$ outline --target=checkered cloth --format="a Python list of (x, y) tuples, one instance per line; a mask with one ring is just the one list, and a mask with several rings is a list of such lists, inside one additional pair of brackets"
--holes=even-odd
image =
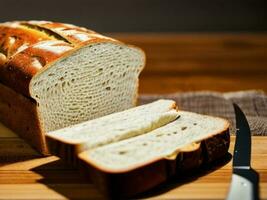
[(139, 98), (139, 104), (143, 104), (148, 103), (160, 98), (167, 98), (172, 99), (176, 101), (179, 109), (189, 111), (221, 117), (225, 118), (229, 120), (231, 124), (230, 131), (233, 136), (235, 133), (235, 115), (234, 111), (233, 104), (234, 103), (238, 104), (245, 114), (249, 123), (251, 129), (252, 135), (267, 135), (267, 95), (262, 91), (254, 91), (244, 91), (223, 93), (204, 91), (206, 92), (188, 92), (178, 93), (163, 95), (141, 95)]

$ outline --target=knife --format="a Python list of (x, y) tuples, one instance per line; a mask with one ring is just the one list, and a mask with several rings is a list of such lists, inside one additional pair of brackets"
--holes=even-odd
[(259, 200), (259, 189), (258, 191), (259, 178), (258, 173), (254, 170), (252, 168), (250, 164), (251, 156), (251, 134), (249, 125), (245, 116), (241, 109), (235, 104), (233, 103), (236, 117), (236, 138), (233, 157), (233, 171), (231, 183), (228, 195), (227, 200)]

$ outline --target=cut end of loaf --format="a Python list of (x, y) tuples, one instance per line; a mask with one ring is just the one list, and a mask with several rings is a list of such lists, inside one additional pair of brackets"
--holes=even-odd
[(188, 112), (180, 111), (178, 112), (180, 117), (172, 123), (145, 134), (119, 142), (83, 152), (79, 154), (80, 159), (101, 170), (110, 173), (120, 173), (132, 170), (139, 167), (143, 166), (161, 159), (170, 159), (174, 154), (177, 155), (184, 150), (188, 153), (190, 151), (189, 147), (192, 147), (191, 151), (195, 151), (195, 145), (194, 144), (217, 135), (225, 133), (229, 127), (229, 124), (226, 120)]
[(36, 101), (43, 128), (47, 132), (55, 130), (112, 113), (124, 110), (134, 106), (137, 97), (138, 83), (138, 77), (144, 66), (145, 60), (144, 54), (141, 50), (118, 43), (107, 42), (89, 44), (70, 53), (66, 56), (53, 63), (38, 74), (31, 80), (30, 87), (30, 94)]

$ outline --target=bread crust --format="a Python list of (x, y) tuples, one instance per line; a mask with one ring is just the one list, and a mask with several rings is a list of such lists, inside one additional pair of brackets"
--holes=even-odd
[[(53, 62), (67, 54), (69, 52), (87, 45), (90, 43), (95, 43), (105, 41), (119, 42), (110, 38), (101, 35), (92, 31), (72, 25), (63, 24), (61, 23), (45, 22), (29, 21), (31, 22), (22, 21), (20, 22), (12, 22), (0, 24), (0, 52), (6, 56), (6, 61), (0, 61), (0, 78), (1, 82), (19, 93), (21, 93), (26, 96), (31, 97), (29, 90), (30, 81), (34, 76), (44, 68), (48, 68)], [(63, 46), (68, 47), (65, 51), (59, 52), (48, 51), (44, 48), (36, 48), (37, 45), (43, 42), (47, 42), (48, 45), (51, 41), (56, 43), (52, 46)], [(44, 32), (31, 28), (25, 28), (28, 26), (34, 26), (46, 29), (50, 31), (51, 36)], [(75, 39), (78, 34), (83, 34), (88, 37), (86, 41)], [(38, 59), (41, 65), (37, 67), (34, 65), (33, 58)], [(64, 34), (64, 30), (58, 31), (59, 28), (65, 29), (66, 32), (74, 31), (74, 33), (70, 35)], [(57, 38), (61, 37), (65, 39), (65, 41)], [(9, 42), (10, 38), (14, 38), (12, 42)], [(24, 45), (25, 47), (20, 50), (20, 48)]]
[[(85, 41), (81, 38), (77, 37), (76, 38), (74, 33), (78, 34), (85, 34), (84, 36), (89, 35), (87, 36), (97, 34), (96, 32), (83, 27), (80, 27), (69, 24), (60, 23), (56, 22), (42, 21), (27, 21), (22, 23), (29, 26), (35, 26), (39, 28), (47, 30), (53, 33), (53, 34), (57, 34), (61, 37), (65, 39), (68, 43), (74, 44), (76, 46), (80, 45)], [(74, 34), (67, 34), (69, 33), (73, 33)], [(111, 38), (109, 39), (113, 40), (115, 39), (111, 39)], [(104, 38), (108, 38), (109, 37), (106, 37)]]
[(33, 147), (44, 155), (48, 155), (48, 151), (45, 144), (44, 136), (42, 133), (40, 124), (38, 118), (36, 103), (31, 99), (24, 96), (20, 94), (0, 83), (0, 120), (5, 126), (9, 127), (21, 137), (28, 141)]
[(79, 153), (77, 148), (77, 144), (72, 144), (60, 141), (55, 139), (51, 137), (47, 137), (46, 135), (46, 140), (49, 151), (50, 154), (55, 155), (61, 158), (65, 163), (70, 165), (75, 168), (78, 168), (79, 164), (78, 158), (77, 154)]
[(94, 164), (80, 156), (80, 165), (81, 169), (86, 176), (95, 183), (102, 193), (107, 196), (112, 198), (125, 197), (130, 197), (139, 193), (143, 192), (156, 186), (175, 176), (178, 176), (182, 174), (186, 171), (191, 171), (200, 167), (208, 164), (226, 155), (228, 151), (230, 142), (230, 137), (229, 128), (227, 126), (225, 130), (201, 141), (198, 146), (200, 148), (195, 148), (191, 151), (179, 152), (174, 159), (164, 158), (150, 162), (136, 168), (127, 170), (113, 172), (111, 171), (100, 169)]

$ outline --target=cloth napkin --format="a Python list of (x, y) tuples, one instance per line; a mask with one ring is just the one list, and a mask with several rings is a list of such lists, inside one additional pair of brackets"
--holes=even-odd
[(263, 91), (252, 90), (248, 91), (243, 91), (222, 93), (216, 92), (207, 91), (195, 92), (187, 92), (177, 93), (162, 95), (152, 94), (154, 95), (141, 95), (139, 98), (139, 104), (143, 104), (148, 103), (161, 98), (166, 98), (175, 100), (178, 106), (179, 110), (191, 111), (194, 112), (226, 118), (231, 123), (230, 131), (233, 136), (235, 133), (235, 114), (233, 106), (233, 102), (234, 103), (238, 104), (246, 116), (250, 126), (252, 135), (267, 135), (267, 95)]

